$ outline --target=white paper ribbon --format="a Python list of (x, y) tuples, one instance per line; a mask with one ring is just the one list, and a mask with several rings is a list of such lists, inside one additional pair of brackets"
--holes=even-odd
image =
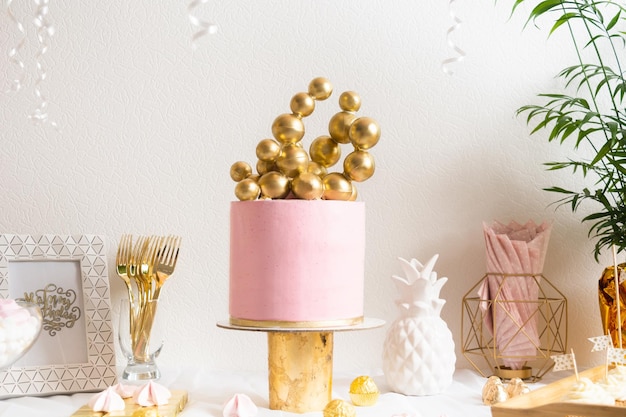
[[(47, 53), (49, 46), (49, 39), (54, 33), (54, 28), (48, 21), (46, 17), (48, 13), (48, 0), (34, 0), (36, 6), (35, 16), (33, 22), (37, 30), (37, 37), (39, 48), (35, 56), (37, 75), (34, 85), (34, 92), (35, 96), (38, 100), (38, 104), (34, 111), (29, 115), (29, 119), (36, 124), (44, 123), (49, 121), (49, 116), (47, 111), (48, 103), (47, 99), (43, 94), (41, 90), (41, 85), (48, 75), (43, 63), (43, 56)], [(57, 127), (56, 122), (50, 122), (52, 126)]]
[(451, 65), (462, 61), (466, 55), (464, 51), (456, 45), (452, 38), (453, 32), (459, 29), (461, 25), (462, 21), (458, 18), (454, 12), (453, 3), (457, 0), (449, 0), (448, 8), (450, 16), (453, 22), (453, 24), (447, 29), (446, 36), (448, 47), (457, 55), (450, 58), (446, 59), (442, 62), (442, 69), (444, 73), (451, 75), (454, 73), (450, 68)]
[(24, 62), (20, 58), (20, 52), (26, 40), (26, 33), (23, 24), (16, 18), (11, 9), (11, 4), (13, 0), (7, 0), (7, 14), (10, 19), (18, 30), (20, 38), (15, 47), (11, 48), (8, 53), (9, 61), (18, 67), (18, 74), (17, 78), (13, 79), (11, 87), (7, 92), (11, 91), (16, 92), (22, 89), (24, 85), (25, 74), (26, 74)]
[(188, 9), (188, 14), (189, 20), (193, 28), (194, 32), (192, 36), (192, 48), (195, 49), (197, 48), (197, 41), (202, 37), (208, 34), (215, 34), (218, 30), (218, 26), (204, 19), (200, 18), (195, 14), (195, 10), (199, 5), (207, 3), (208, 0), (193, 0), (189, 2)]

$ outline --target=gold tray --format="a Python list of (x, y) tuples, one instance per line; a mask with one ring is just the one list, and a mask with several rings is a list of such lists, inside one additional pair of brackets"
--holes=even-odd
[[(492, 417), (564, 417), (568, 416), (585, 417), (626, 417), (626, 407), (560, 402), (561, 398), (565, 395), (571, 386), (576, 380), (577, 376), (573, 375), (537, 389), (529, 393), (512, 398), (504, 402), (491, 406)], [(599, 380), (604, 376), (605, 366), (599, 366), (579, 373), (579, 377), (586, 377), (593, 381)]]
[(168, 404), (160, 406), (144, 407), (134, 404), (132, 398), (125, 400), (126, 406), (125, 410), (117, 411), (113, 411), (109, 413), (99, 412), (95, 412), (87, 405), (82, 407), (74, 413), (71, 417), (175, 417), (181, 412), (187, 403), (188, 399), (188, 395), (186, 391), (172, 390), (171, 392), (172, 396), (169, 400)]

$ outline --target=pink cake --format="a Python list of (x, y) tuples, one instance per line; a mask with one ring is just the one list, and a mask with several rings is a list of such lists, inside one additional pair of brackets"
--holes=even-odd
[(365, 206), (363, 202), (343, 201), (286, 199), (282, 200), (231, 201), (230, 220), (230, 270), (229, 309), (231, 325), (251, 327), (328, 327), (358, 324), (363, 320), (365, 233)]

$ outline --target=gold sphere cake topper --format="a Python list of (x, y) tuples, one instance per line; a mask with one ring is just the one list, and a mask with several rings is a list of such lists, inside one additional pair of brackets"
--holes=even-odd
[[(261, 199), (277, 199), (292, 198), (310, 200), (318, 199), (352, 201), (356, 200), (358, 194), (354, 182), (361, 182), (371, 178), (375, 169), (374, 159), (369, 150), (379, 142), (381, 132), (378, 123), (370, 117), (357, 117), (355, 113), (361, 109), (361, 99), (358, 93), (351, 91), (344, 91), (339, 98), (340, 111), (332, 116), (328, 124), (328, 135), (319, 136), (311, 143), (308, 152), (302, 143), (305, 132), (303, 120), (314, 112), (317, 101), (327, 100), (333, 92), (333, 86), (326, 78), (318, 77), (310, 81), (306, 92), (300, 92), (293, 95), (289, 104), (291, 113), (281, 114), (275, 118), (271, 126), (272, 138), (262, 139), (256, 146), (256, 175), (248, 162), (238, 161), (231, 165), (230, 173), (231, 179), (236, 182), (235, 195), (241, 201)], [(352, 143), (353, 149), (344, 159), (341, 172), (328, 172), (328, 168), (336, 165), (341, 157), (340, 145)]]

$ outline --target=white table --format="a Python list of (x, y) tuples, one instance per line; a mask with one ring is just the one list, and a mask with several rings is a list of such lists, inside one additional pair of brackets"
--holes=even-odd
[[(235, 394), (240, 393), (248, 395), (259, 408), (258, 417), (269, 417), (322, 416), (321, 412), (298, 414), (269, 409), (268, 392), (268, 378), (266, 372), (231, 372), (203, 371), (195, 369), (162, 369), (163, 375), (159, 382), (171, 389), (183, 389), (189, 392), (189, 401), (180, 417), (222, 417), (223, 404)], [(371, 407), (357, 407), (357, 417), (388, 417), (401, 415), (419, 417), (491, 417), (490, 408), (482, 404), (481, 393), (486, 379), (473, 370), (465, 369), (456, 371), (453, 384), (442, 394), (423, 397), (411, 397), (390, 392), (381, 371), (364, 372), (362, 374), (371, 376), (379, 387), (381, 395), (377, 404)], [(24, 397), (0, 400), (0, 417), (68, 417), (85, 404), (93, 394), (89, 393), (78, 393), (70, 395), (57, 395), (45, 397)], [(341, 398), (349, 401), (349, 386), (353, 379), (361, 374), (336, 373), (333, 378), (333, 398)], [(541, 382), (528, 385), (533, 389), (545, 384)]]

